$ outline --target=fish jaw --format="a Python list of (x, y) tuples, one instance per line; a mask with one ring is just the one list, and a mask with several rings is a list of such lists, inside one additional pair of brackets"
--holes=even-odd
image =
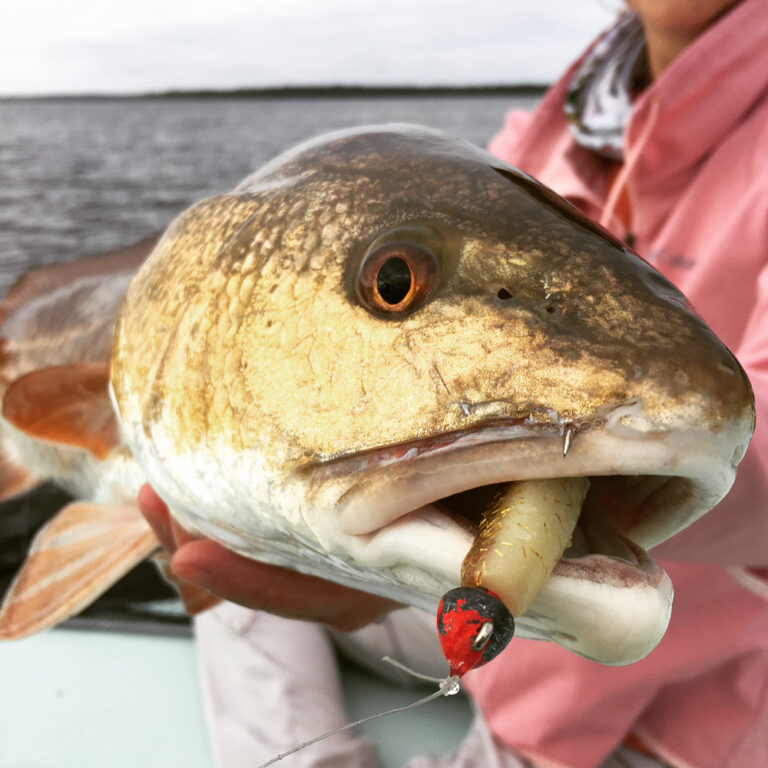
[[(497, 426), (458, 436), (450, 445), (409, 446), (408, 451), (385, 451), (364, 458), (369, 465), (381, 465), (343, 494), (339, 506), (339, 527), (354, 535), (387, 541), (391, 519), (397, 524), (399, 555), (409, 546), (408, 517), (421, 522), (429, 508), (434, 527), (432, 548), (439, 553), (451, 553), (453, 544), (434, 544), (440, 524), (447, 528), (458, 507), (447, 502), (450, 496), (478, 486), (541, 478), (589, 477), (592, 485), (571, 545), (524, 615), (515, 618), (522, 636), (554, 641), (575, 652), (602, 663), (625, 664), (646, 656), (661, 639), (668, 623), (673, 591), (669, 578), (645, 551), (685, 528), (712, 507), (728, 492), (751, 432), (751, 414), (715, 433), (698, 428), (654, 433), (627, 425), (642, 423), (642, 408), (635, 402), (616, 407), (604, 419), (602, 427), (571, 433), (567, 454), (563, 456), (564, 437), (515, 426)], [(419, 539), (422, 535), (414, 525), (409, 538), (419, 543), (415, 561), (425, 567), (431, 561)], [(321, 474), (352, 470), (346, 461), (318, 470)], [(466, 526), (460, 519), (450, 532), (456, 540), (466, 535)], [(418, 509), (402, 519), (398, 507)], [(433, 568), (447, 572), (447, 562)]]
[(628, 664), (648, 654), (663, 636), (671, 611), (672, 585), (667, 575), (645, 551), (688, 525), (717, 503), (730, 487), (749, 432), (747, 424), (732, 424), (715, 434), (697, 428), (663, 433), (633, 428), (642, 422), (639, 403), (629, 402), (582, 423), (570, 423), (569, 447), (564, 457), (565, 425), (492, 424), (475, 430), (338, 459), (279, 477), (257, 455), (235, 454), (226, 445), (176, 458), (163, 450), (172, 444), (157, 430), (139, 458), (151, 480), (169, 502), (175, 517), (188, 529), (211, 538), (244, 555), (352, 586), (433, 612), (444, 592), (460, 583), (462, 562), (476, 537), (477, 508), (464, 515), (441, 500), (479, 487), (537, 478), (590, 477), (592, 484), (571, 548), (567, 550), (525, 614), (516, 618), (519, 636), (549, 640), (603, 664)]

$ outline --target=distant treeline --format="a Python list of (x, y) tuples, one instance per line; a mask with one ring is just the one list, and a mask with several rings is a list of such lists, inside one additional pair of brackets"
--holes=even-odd
[(546, 85), (532, 84), (511, 85), (437, 86), (381, 86), (359, 85), (293, 86), (220, 90), (174, 90), (133, 94), (74, 94), (4, 97), (11, 99), (213, 99), (282, 98), (350, 98), (373, 97), (425, 97), (486, 96), (538, 96), (546, 89)]

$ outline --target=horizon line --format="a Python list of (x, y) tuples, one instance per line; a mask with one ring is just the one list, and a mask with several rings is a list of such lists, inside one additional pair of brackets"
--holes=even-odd
[(389, 85), (377, 84), (371, 85), (349, 84), (323, 85), (292, 85), (230, 88), (171, 89), (155, 91), (123, 92), (81, 92), (38, 94), (0, 94), (0, 100), (7, 101), (15, 100), (118, 99), (212, 98), (295, 97), (316, 97), (403, 96), (510, 95), (541, 95), (549, 85), (542, 83), (519, 83), (513, 84), (440, 85)]

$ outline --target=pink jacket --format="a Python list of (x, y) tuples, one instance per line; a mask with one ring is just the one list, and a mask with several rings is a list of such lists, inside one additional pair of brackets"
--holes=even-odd
[(515, 640), (500, 660), (467, 676), (467, 685), (497, 737), (543, 766), (593, 768), (632, 732), (662, 758), (680, 768), (768, 768), (768, 584), (758, 576), (768, 566), (768, 11), (764, 0), (746, 0), (682, 52), (667, 70), (638, 98), (625, 133), (625, 163), (609, 196), (606, 162), (573, 142), (563, 116), (563, 99), (573, 70), (554, 86), (533, 115), (513, 112), (490, 150), (549, 185), (621, 238), (627, 234), (615, 211), (616, 190), (625, 187), (630, 199), (635, 249), (682, 289), (701, 315), (737, 355), (753, 383), (757, 405), (757, 430), (732, 492), (713, 512), (654, 552), (671, 575), (676, 593), (670, 629), (658, 648), (645, 660), (624, 668), (603, 667), (545, 643)]

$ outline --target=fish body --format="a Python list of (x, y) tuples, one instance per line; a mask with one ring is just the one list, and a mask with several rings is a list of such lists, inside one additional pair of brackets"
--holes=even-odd
[(754, 426), (754, 408), (748, 381), (736, 361), (665, 278), (535, 180), (464, 142), (413, 126), (387, 126), (332, 133), (287, 152), (244, 181), (231, 193), (200, 202), (173, 222), (130, 283), (115, 324), (108, 387), (121, 438), (114, 446), (107, 440), (101, 461), (133, 461), (183, 526), (244, 554), (434, 611), (444, 592), (460, 584), (463, 564), (490, 496), (511, 482), (590, 477), (590, 486), (578, 524), (548, 579), (517, 622), (518, 634), (551, 640), (604, 663), (626, 663), (648, 653), (665, 631), (671, 600), (670, 580), (645, 552), (707, 512), (728, 491)]

